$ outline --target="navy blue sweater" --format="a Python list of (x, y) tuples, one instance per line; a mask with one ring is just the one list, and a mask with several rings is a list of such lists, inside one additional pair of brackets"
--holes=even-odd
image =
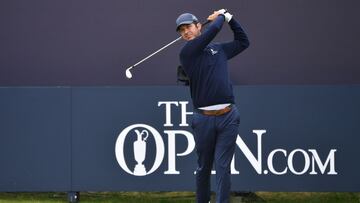
[(238, 22), (233, 17), (230, 21), (229, 24), (234, 34), (234, 40), (226, 43), (210, 43), (221, 29), (225, 19), (223, 15), (219, 15), (207, 28), (201, 35), (192, 40), (188, 41), (180, 51), (180, 62), (184, 69), (190, 80), (190, 89), (194, 107), (196, 108), (219, 104), (230, 103), (234, 103), (234, 98), (232, 89), (232, 85), (230, 81), (227, 66), (227, 61), (247, 48), (249, 44), (248, 38)]

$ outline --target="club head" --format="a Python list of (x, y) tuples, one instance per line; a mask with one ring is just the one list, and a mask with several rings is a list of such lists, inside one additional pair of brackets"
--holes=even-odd
[(126, 72), (126, 77), (129, 79), (133, 78), (132, 77), (132, 75), (129, 69), (131, 68), (131, 67), (127, 69)]

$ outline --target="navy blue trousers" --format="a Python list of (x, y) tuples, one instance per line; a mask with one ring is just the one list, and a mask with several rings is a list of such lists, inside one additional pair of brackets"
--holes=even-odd
[(216, 179), (216, 203), (225, 203), (229, 202), (231, 184), (230, 181), (230, 165), (234, 153), (240, 120), (240, 115), (235, 105), (232, 105), (231, 111), (225, 114), (218, 116), (207, 116), (195, 111), (193, 119), (192, 126), (194, 132), (196, 144), (196, 149), (198, 157), (198, 167), (196, 171), (196, 195), (197, 203), (209, 203), (211, 194), (210, 185), (211, 187), (210, 180), (211, 172), (213, 164), (215, 161)]

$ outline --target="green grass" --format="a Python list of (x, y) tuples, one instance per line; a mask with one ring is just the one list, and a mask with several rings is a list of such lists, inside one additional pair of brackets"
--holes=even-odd
[(270, 192), (256, 192), (257, 195), (265, 200), (265, 202), (278, 203), (288, 202), (297, 203), (324, 203), (322, 202), (329, 203), (360, 203), (360, 193), (340, 192)]
[[(277, 203), (285, 203), (289, 202), (294, 203), (324, 203), (322, 202), (331, 203), (360, 203), (360, 193), (341, 192), (330, 192), (326, 193), (312, 192), (256, 192), (255, 194), (251, 193), (243, 196), (244, 197), (233, 197), (233, 202), (239, 202), (242, 198), (241, 202), (254, 203), (262, 202)], [(81, 203), (157, 203), (195, 203), (195, 194), (192, 192), (81, 192), (80, 197)], [(0, 203), (26, 203), (60, 203), (67, 202), (67, 193), (0, 193)]]

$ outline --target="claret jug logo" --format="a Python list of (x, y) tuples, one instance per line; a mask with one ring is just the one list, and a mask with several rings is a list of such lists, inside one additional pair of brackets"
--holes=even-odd
[[(115, 153), (117, 161), (120, 166), (126, 173), (136, 176), (145, 176), (151, 174), (157, 170), (164, 160), (165, 150), (164, 139), (167, 139), (167, 170), (162, 173), (166, 175), (177, 175), (182, 172), (177, 168), (176, 163), (179, 157), (183, 157), (188, 155), (195, 151), (195, 142), (193, 134), (189, 130), (188, 116), (194, 113), (187, 111), (187, 101), (162, 101), (158, 103), (158, 107), (165, 106), (165, 117), (163, 127), (162, 136), (158, 130), (148, 124), (132, 124), (121, 131), (116, 141), (115, 148)], [(231, 174), (235, 175), (240, 174), (240, 170), (236, 169), (235, 161), (243, 161), (244, 156), (258, 175), (276, 175), (278, 176), (290, 174), (295, 175), (337, 175), (335, 157), (337, 149), (330, 149), (326, 158), (326, 149), (321, 150), (320, 156), (317, 149), (303, 149), (299, 148), (291, 149), (283, 148), (267, 149), (264, 154), (262, 138), (269, 133), (264, 129), (252, 130), (252, 134), (256, 136), (257, 142), (257, 148), (255, 154), (249, 148), (240, 135), (237, 134), (236, 145), (243, 155), (241, 159), (234, 155), (231, 164)], [(178, 137), (182, 137), (186, 139), (185, 151), (179, 153), (176, 148), (176, 142)], [(179, 107), (180, 116), (176, 115), (180, 123), (176, 126), (174, 123), (173, 112), (175, 108), (171, 107)], [(150, 147), (157, 150), (155, 154), (153, 150), (146, 150)], [(123, 148), (131, 149), (132, 153)], [(146, 161), (148, 167), (144, 166)], [(250, 166), (248, 164), (240, 166)], [(212, 171), (213, 175), (217, 171)], [(184, 149), (182, 144), (180, 148)]]
[[(137, 176), (144, 176), (153, 173), (160, 165), (162, 161), (164, 154), (164, 144), (160, 134), (152, 127), (148, 125), (142, 124), (136, 124), (126, 127), (120, 134), (117, 140), (115, 149), (116, 155), (117, 160), (121, 167), (128, 173)], [(124, 147), (125, 139), (129, 134), (136, 134), (136, 140), (133, 144), (134, 154), (135, 160), (137, 163), (132, 170), (127, 165), (125, 159), (124, 151)], [(147, 140), (150, 135), (154, 137), (155, 142), (157, 151), (156, 152), (156, 156), (154, 164), (151, 169), (147, 171), (143, 163), (146, 157), (146, 152)]]

